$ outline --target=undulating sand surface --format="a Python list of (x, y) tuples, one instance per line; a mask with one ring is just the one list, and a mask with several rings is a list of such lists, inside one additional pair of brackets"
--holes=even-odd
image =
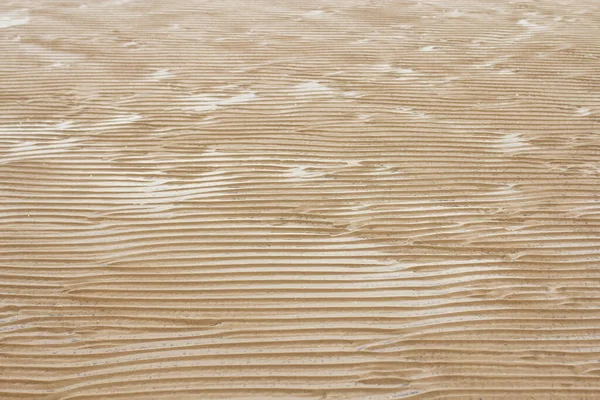
[(372, 399), (600, 399), (600, 1), (544, 1), (206, 0), (8, 0), (0, 4), (0, 399)]

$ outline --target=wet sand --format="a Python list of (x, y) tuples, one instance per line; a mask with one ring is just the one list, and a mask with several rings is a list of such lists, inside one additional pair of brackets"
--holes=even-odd
[(599, 399), (600, 389), (600, 3), (596, 1), (245, 1), (159, 0), (25, 1), (0, 3), (0, 399)]

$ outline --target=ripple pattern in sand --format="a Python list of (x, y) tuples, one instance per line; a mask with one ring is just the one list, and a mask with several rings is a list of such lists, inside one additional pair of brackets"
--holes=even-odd
[(370, 1), (366, 0), (302, 1), (103, 0), (94, 1), (23, 0), (0, 3), (0, 398), (5, 399), (548, 399), (592, 399), (600, 397), (600, 186), (599, 3), (592, 1)]

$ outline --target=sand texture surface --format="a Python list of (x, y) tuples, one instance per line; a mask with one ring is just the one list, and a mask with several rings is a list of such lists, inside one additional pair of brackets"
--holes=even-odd
[(260, 0), (9, 0), (0, 2), (0, 400), (47, 400), (337, 399), (600, 399), (600, 2), (595, 0), (490, 1)]

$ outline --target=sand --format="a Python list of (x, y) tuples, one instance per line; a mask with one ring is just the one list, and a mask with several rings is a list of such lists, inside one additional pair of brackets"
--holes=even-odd
[(599, 1), (371, 1), (35, 0), (0, 2), (0, 399), (17, 399), (599, 399), (600, 395), (600, 5)]

